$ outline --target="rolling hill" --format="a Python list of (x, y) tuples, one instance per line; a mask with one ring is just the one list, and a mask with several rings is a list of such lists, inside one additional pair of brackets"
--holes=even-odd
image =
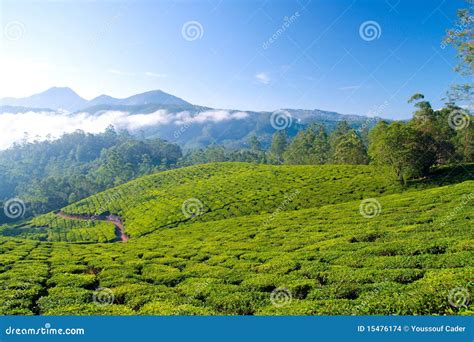
[[(472, 313), (473, 305), (468, 299), (460, 305), (456, 298), (471, 291), (474, 272), (472, 219), (474, 215), (472, 165), (442, 170), (433, 178), (417, 181), (404, 191), (386, 179), (383, 170), (365, 166), (274, 166), (236, 163), (224, 163), (196, 166), (164, 172), (144, 177), (63, 208), (61, 216), (51, 213), (16, 227), (2, 227), (0, 241), (0, 277), (4, 285), (0, 290), (0, 313), (5, 314), (129, 314), (242, 315), (461, 314)], [(126, 242), (117, 242), (110, 214), (119, 215), (130, 239)]]

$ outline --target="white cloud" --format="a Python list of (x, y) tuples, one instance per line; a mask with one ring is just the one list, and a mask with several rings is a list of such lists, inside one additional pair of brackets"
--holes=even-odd
[(256, 80), (261, 83), (267, 85), (270, 83), (270, 79), (269, 75), (263, 72), (259, 73), (258, 72), (255, 76)]
[(130, 114), (126, 112), (116, 111), (106, 111), (92, 114), (86, 113), (77, 113), (73, 114), (62, 112), (31, 112), (12, 114), (14, 113), (0, 113), (0, 151), (9, 147), (14, 143), (22, 141), (26, 132), (28, 136), (28, 141), (39, 140), (46, 140), (49, 134), (53, 139), (59, 137), (64, 133), (69, 133), (79, 130), (91, 133), (96, 133), (103, 132), (108, 126), (112, 125), (118, 129), (125, 129), (132, 132), (146, 127), (173, 124), (177, 125), (197, 123), (214, 122), (220, 122), (230, 120), (239, 120), (247, 117), (249, 113), (243, 112), (231, 112), (223, 110), (214, 110), (201, 112), (196, 115), (189, 112), (170, 113), (165, 110), (160, 110), (149, 114)]
[(137, 74), (133, 73), (124, 71), (116, 69), (108, 69), (107, 72), (112, 74), (124, 76), (134, 76)]
[(348, 86), (340, 87), (339, 90), (357, 90), (361, 88), (361, 85), (350, 85), (352, 86)]
[(153, 73), (155, 72), (148, 72), (148, 71), (144, 73), (144, 75), (152, 77), (162, 78), (166, 78), (168, 76), (164, 74)]
[(130, 72), (117, 69), (107, 69), (106, 72), (112, 74), (122, 76), (143, 76), (159, 78), (165, 78), (168, 76), (166, 75), (148, 71), (146, 72)]

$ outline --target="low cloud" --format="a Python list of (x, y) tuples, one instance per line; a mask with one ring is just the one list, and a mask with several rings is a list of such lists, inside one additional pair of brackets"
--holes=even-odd
[(245, 119), (249, 114), (245, 112), (234, 112), (222, 110), (213, 110), (196, 113), (186, 112), (170, 113), (165, 110), (159, 110), (149, 114), (131, 114), (119, 111), (106, 111), (92, 114), (86, 113), (42, 112), (10, 113), (0, 113), (0, 150), (8, 149), (14, 142), (41, 140), (60, 137), (62, 134), (82, 130), (89, 133), (102, 133), (110, 124), (117, 129), (123, 129), (133, 132), (147, 127), (165, 125), (201, 124), (211, 122), (215, 123), (224, 121)]
[(165, 78), (168, 76), (165, 74), (160, 74), (152, 72), (150, 72), (148, 71), (144, 73), (145, 76), (154, 77), (161, 78)]
[(158, 78), (166, 78), (167, 76), (166, 74), (162, 74), (149, 71), (143, 72), (130, 72), (117, 69), (107, 69), (106, 72), (112, 74), (122, 76), (144, 76)]
[(263, 72), (262, 72), (255, 75), (256, 80), (261, 83), (267, 85), (270, 83), (270, 79), (269, 75)]
[(357, 90), (361, 88), (361, 85), (351, 85), (349, 86), (344, 86), (339, 88), (339, 90)]

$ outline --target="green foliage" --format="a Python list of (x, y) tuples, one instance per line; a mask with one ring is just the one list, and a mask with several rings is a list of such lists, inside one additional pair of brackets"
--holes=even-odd
[(373, 130), (370, 135), (371, 143), (369, 147), (369, 154), (376, 164), (381, 165), (389, 165), (396, 177), (402, 185), (406, 184), (408, 179), (426, 175), (430, 168), (434, 164), (435, 155), (430, 149), (426, 149), (426, 145), (430, 143), (426, 136), (420, 135), (417, 131), (407, 124), (399, 122), (395, 122), (389, 125), (385, 123), (379, 123)]
[[(91, 134), (80, 131), (64, 135), (56, 140), (16, 145), (5, 151), (0, 151), (0, 199), (6, 199), (18, 197), (28, 204), (25, 217), (57, 209), (112, 186), (121, 184), (139, 176), (174, 167), (181, 156), (181, 149), (176, 145), (157, 139), (143, 141), (137, 140), (125, 132), (116, 133), (112, 127), (100, 134)], [(0, 210), (0, 223), (9, 221)]]
[[(455, 69), (459, 73), (464, 76), (472, 76), (474, 72), (474, 44), (472, 43), (474, 39), (474, 23), (473, 19), (474, 5), (474, 0), (466, 0), (467, 6), (466, 8), (458, 10), (458, 19), (454, 28), (447, 31), (446, 36), (441, 45), (442, 49), (447, 45), (451, 45), (455, 48), (459, 62)], [(450, 94), (451, 97), (462, 100), (472, 101), (473, 91), (473, 86), (472, 82), (454, 86)]]
[[(474, 310), (472, 303), (457, 307), (450, 304), (448, 298), (453, 289), (464, 288), (471, 292), (474, 244), (471, 223), (474, 212), (472, 193), (474, 182), (468, 172), (470, 165), (444, 170), (434, 178), (411, 184), (409, 190), (399, 193), (399, 188), (389, 186), (372, 166), (277, 166), (227, 163), (191, 167), (145, 177), (83, 201), (67, 209), (90, 213), (111, 210), (126, 217), (126, 229), (136, 234), (126, 243), (72, 243), (39, 241), (8, 236), (0, 238), (0, 310), (1, 314), (92, 315), (390, 315), (435, 315), (468, 314)], [(205, 209), (202, 215), (190, 219), (178, 218), (182, 200), (193, 194), (199, 194)], [(369, 197), (376, 197), (381, 207), (379, 214), (369, 219), (360, 214), (360, 200)], [(93, 298), (98, 288), (107, 288), (113, 296), (109, 304), (98, 305)], [(290, 297), (282, 306), (272, 305), (272, 293), (283, 288)], [(69, 231), (94, 229), (93, 223), (79, 219)], [(301, 197), (286, 197), (287, 208), (281, 207), (287, 191), (301, 190)], [(52, 214), (35, 218), (36, 224), (51, 224)], [(223, 206), (231, 211), (227, 214), (215, 215)], [(222, 203), (232, 203), (232, 197), (237, 205), (225, 207)], [(164, 200), (168, 204), (156, 211)], [(151, 208), (144, 211), (147, 201)], [(122, 190), (124, 198), (116, 194)], [(58, 219), (57, 227), (64, 223)], [(171, 209), (176, 207), (176, 217)]]
[[(239, 216), (309, 208), (361, 198), (365, 196), (373, 197), (380, 194), (398, 191), (400, 187), (385, 179), (385, 175), (372, 166), (285, 166), (253, 165), (238, 163), (220, 163), (178, 169), (144, 177), (113, 189), (98, 194), (63, 209), (65, 213), (74, 214), (103, 215), (108, 212), (120, 215), (125, 222), (127, 235), (139, 236), (158, 229), (174, 227), (193, 221), (205, 222)], [(186, 201), (193, 198), (199, 201), (199, 215), (192, 217), (186, 216), (182, 207)]]

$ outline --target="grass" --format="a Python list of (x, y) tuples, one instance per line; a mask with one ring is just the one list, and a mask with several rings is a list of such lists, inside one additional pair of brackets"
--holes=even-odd
[[(146, 177), (65, 208), (68, 213), (101, 214), (108, 211), (124, 216), (127, 233), (133, 236), (127, 243), (69, 243), (50, 235), (50, 241), (36, 241), (33, 234), (30, 239), (9, 236), (0, 238), (0, 314), (86, 315), (90, 314), (125, 315), (276, 315), (473, 314), (473, 302), (449, 303), (455, 293), (472, 292), (474, 269), (474, 234), (472, 229), (474, 180), (466, 180), (466, 174), (458, 173), (460, 183), (439, 187), (435, 186), (455, 182), (448, 172), (435, 178), (416, 183), (411, 190), (403, 192), (372, 168), (363, 166), (281, 167), (226, 163), (187, 168)], [(204, 208), (198, 216), (185, 216), (181, 210), (182, 202), (190, 198), (200, 199)], [(376, 198), (376, 213), (360, 211), (361, 199)], [(68, 227), (69, 232), (98, 228), (83, 226), (84, 221), (77, 221), (80, 226)], [(42, 226), (45, 216), (28, 223)], [(147, 220), (139, 216), (139, 209), (147, 213)], [(120, 191), (127, 194), (126, 198), (114, 194)]]

